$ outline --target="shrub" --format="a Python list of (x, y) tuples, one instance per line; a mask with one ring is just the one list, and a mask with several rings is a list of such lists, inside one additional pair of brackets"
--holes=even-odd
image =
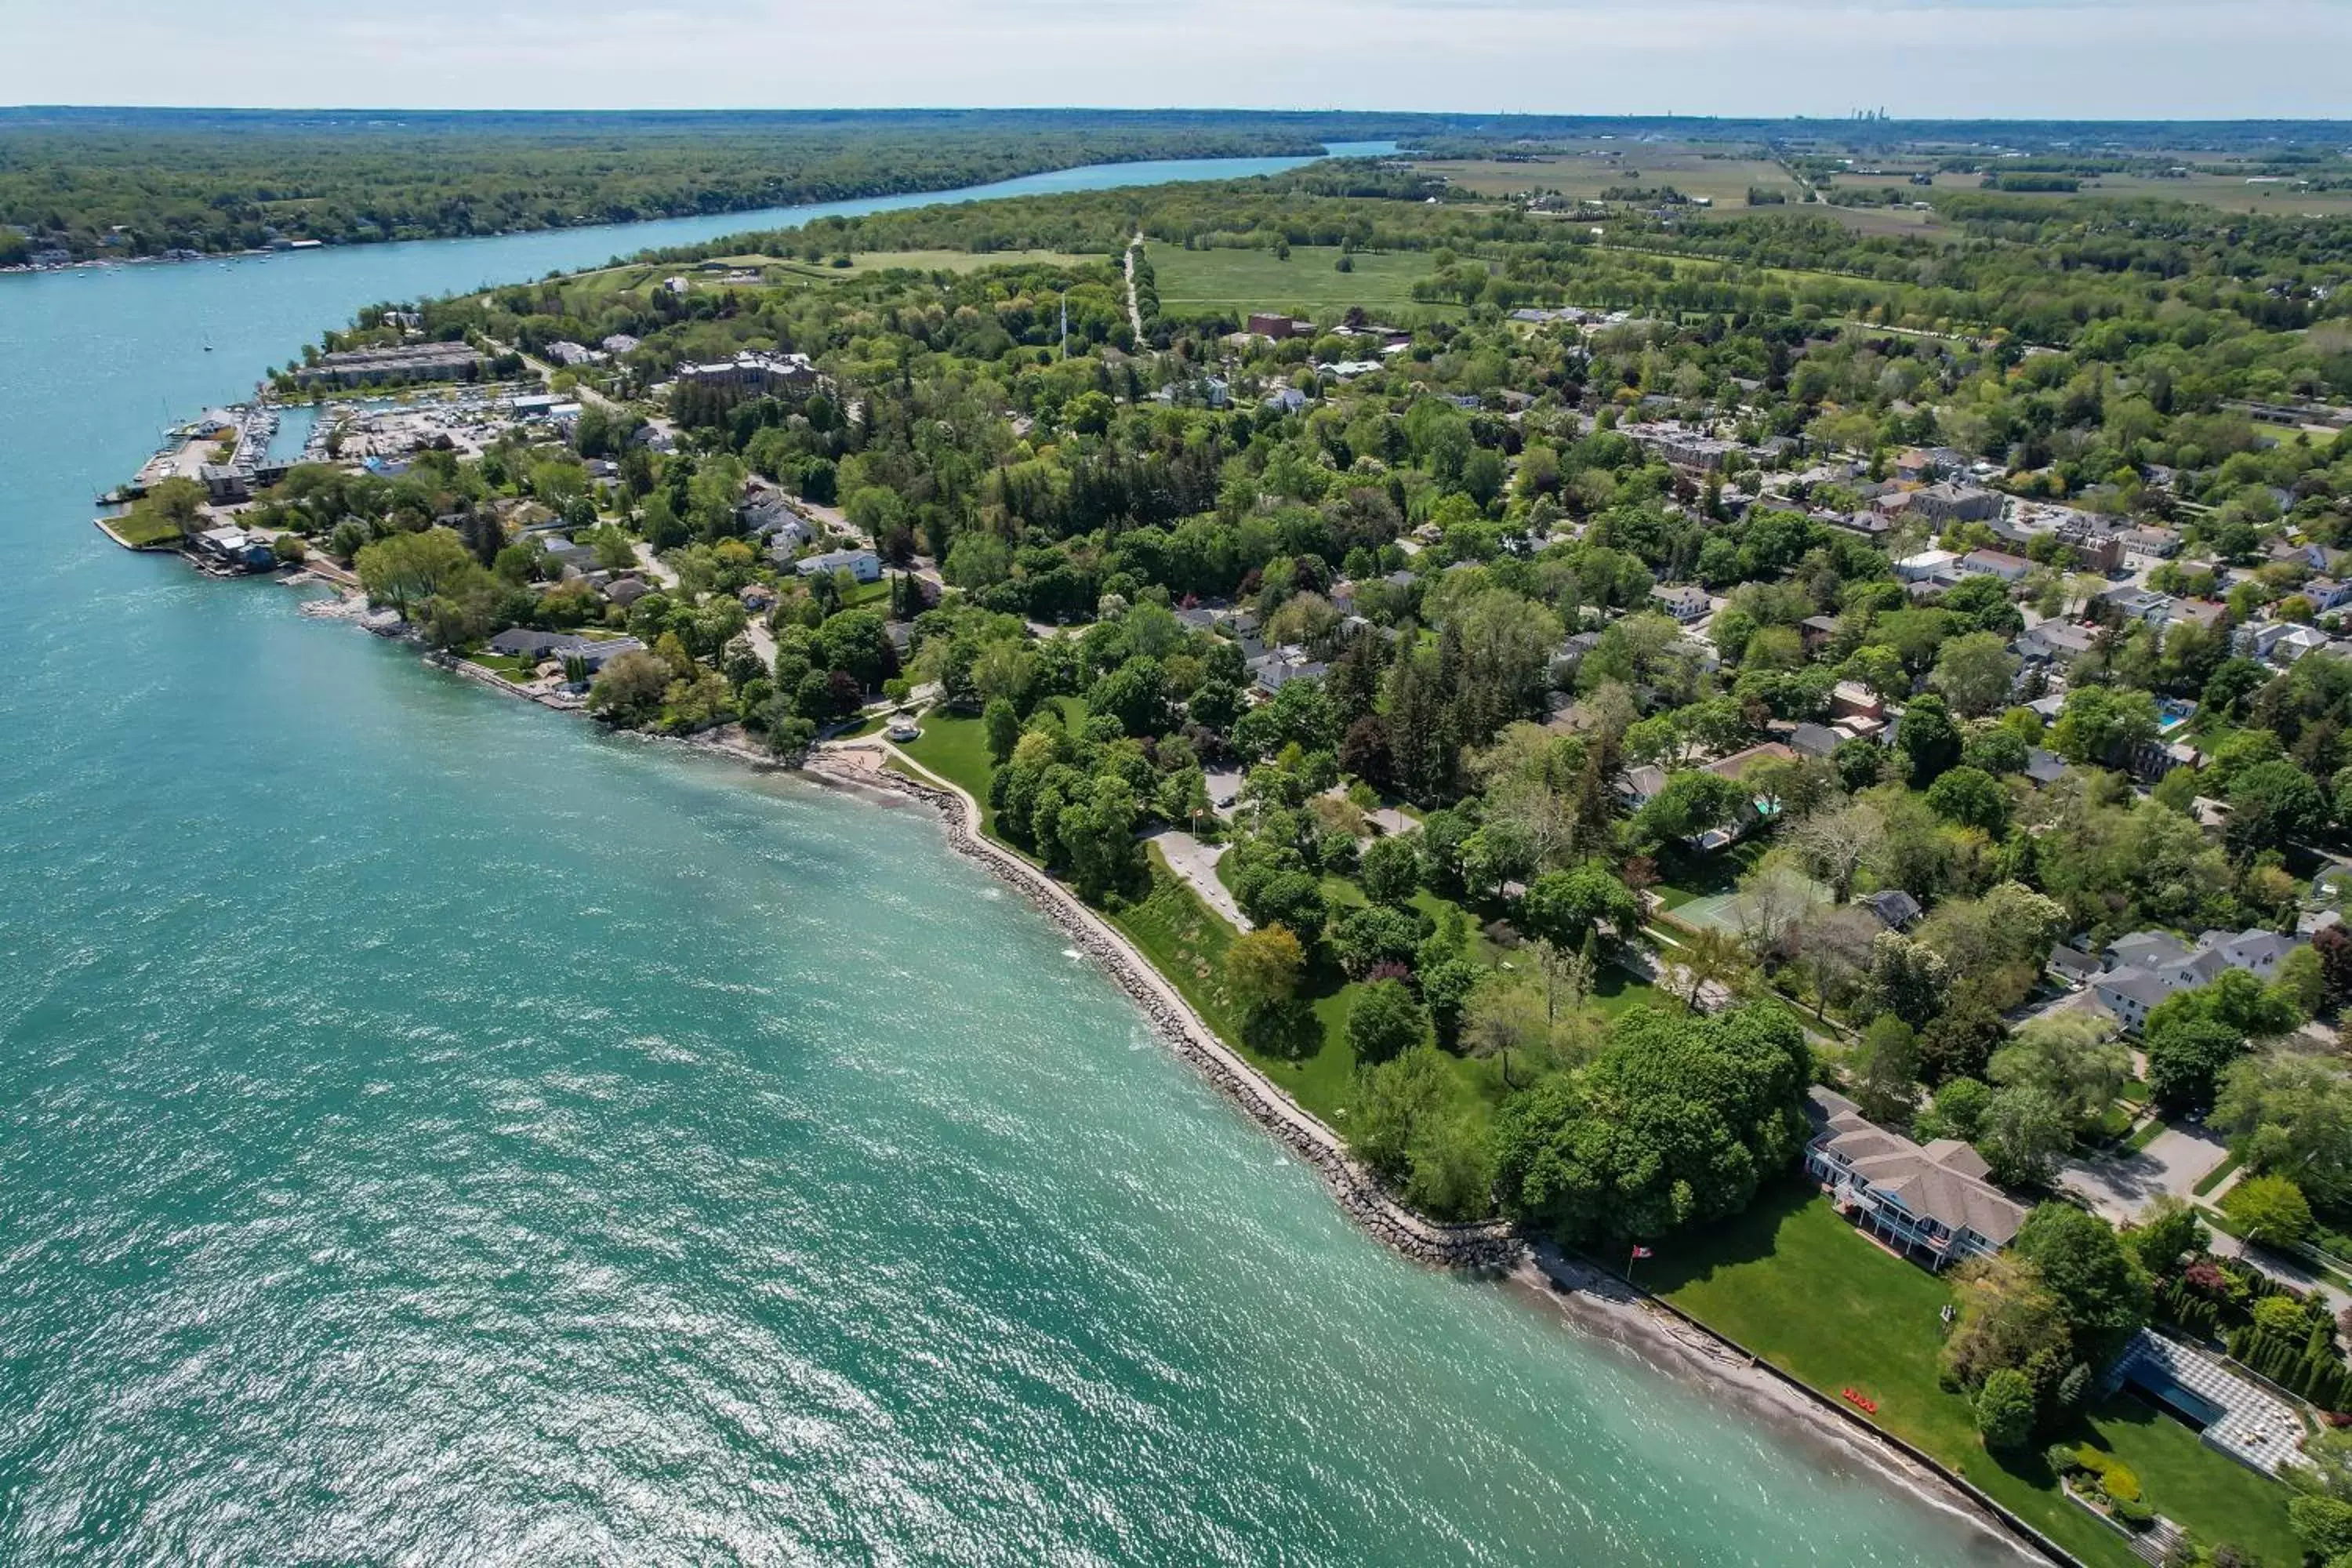
[(2036, 1410), (2032, 1384), (2021, 1371), (2004, 1367), (1990, 1373), (1979, 1392), (1975, 1406), (1978, 1428), (1988, 1449), (2012, 1450), (2021, 1447), (2031, 1436)]
[(2278, 1175), (2259, 1175), (2242, 1180), (2222, 1200), (2221, 1208), (2249, 1240), (2266, 1246), (2293, 1247), (2305, 1241), (2313, 1227), (2313, 1217), (2307, 1202), (2296, 1184)]

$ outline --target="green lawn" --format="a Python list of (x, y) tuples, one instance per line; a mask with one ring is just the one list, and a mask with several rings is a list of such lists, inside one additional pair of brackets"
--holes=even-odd
[[(1661, 1247), (1655, 1262), (1643, 1264), (1640, 1282), (1832, 1398), (1850, 1386), (1878, 1403), (1877, 1424), (1938, 1458), (2089, 1563), (2127, 1568), (2137, 1563), (2119, 1536), (2061, 1495), (2039, 1446), (2004, 1461), (1982, 1449), (1967, 1400), (1937, 1386), (1937, 1368), (1943, 1334), (1939, 1315), (1950, 1294), (1939, 1278), (1881, 1250), (1852, 1228), (1809, 1186), (1794, 1183), (1762, 1195), (1749, 1213), (1706, 1234)], [(2286, 1491), (2200, 1445), (2187, 1430), (2158, 1431), (2127, 1409), (2102, 1409), (2075, 1436), (2111, 1447), (2141, 1473), (2150, 1505), (2208, 1542), (2284, 1541)], [(2292, 1564), (2298, 1557), (2290, 1548), (2274, 1558), (2265, 1544), (2263, 1561)]]
[(1244, 317), (1253, 310), (1333, 316), (1354, 305), (1373, 312), (1438, 311), (1458, 315), (1458, 310), (1415, 303), (1412, 294), (1412, 282), (1433, 273), (1428, 255), (1421, 253), (1359, 253), (1352, 258), (1353, 271), (1337, 271), (1338, 247), (1294, 246), (1287, 260), (1278, 260), (1271, 248), (1214, 248), (1193, 250), (1155, 242), (1147, 247), (1163, 308), (1171, 315), (1221, 310)]
[(2090, 1413), (2091, 1444), (2119, 1458), (2138, 1478), (2151, 1506), (2210, 1543), (2228, 1542), (2251, 1552), (2264, 1564), (2291, 1565), (2300, 1562), (2300, 1547), (2284, 1510), (2291, 1495), (2284, 1486), (2212, 1451), (2187, 1426), (2126, 1393), (2102, 1404)]
[(1738, 879), (1759, 859), (1768, 847), (1764, 838), (1753, 837), (1715, 853), (1696, 853), (1678, 844), (1663, 848), (1656, 858), (1661, 882), (1653, 889), (1659, 897), (1664, 909), (1670, 911), (1698, 898), (1734, 891)]
[(920, 764), (967, 791), (981, 804), (983, 829), (992, 835), (994, 813), (988, 801), (993, 769), (981, 720), (935, 708), (919, 719), (920, 735), (917, 740), (903, 743), (900, 749)]
[(1681, 999), (1667, 994), (1618, 963), (1601, 964), (1588, 999), (1591, 1005), (1612, 1020), (1633, 1005), (1647, 1005), (1671, 1011), (1685, 1009)]
[(535, 667), (516, 657), (482, 653), (467, 655), (468, 661), (498, 674), (511, 681), (520, 682), (530, 679)]
[(179, 545), (184, 536), (178, 525), (155, 512), (135, 508), (122, 515), (107, 520), (109, 526), (115, 535), (134, 549), (164, 549)]
[(2219, 1164), (2194, 1184), (2192, 1191), (2196, 1196), (2204, 1197), (2221, 1185), (2238, 1166), (2240, 1158), (2232, 1152)]
[[(1206, 908), (1188, 886), (1171, 873), (1156, 846), (1151, 847), (1152, 890), (1147, 898), (1108, 916), (1179, 989), (1218, 1035), (1294, 1097), (1308, 1111), (1344, 1134), (1355, 1089), (1355, 1062), (1345, 1038), (1345, 1022), (1360, 987), (1331, 972), (1309, 978), (1307, 994), (1322, 1030), (1317, 1050), (1294, 1061), (1254, 1050), (1242, 1037), (1242, 1013), (1223, 983), (1223, 957), (1236, 933), (1223, 919)], [(1498, 1103), (1504, 1092), (1497, 1063), (1448, 1057), (1463, 1102), (1489, 1106)]]

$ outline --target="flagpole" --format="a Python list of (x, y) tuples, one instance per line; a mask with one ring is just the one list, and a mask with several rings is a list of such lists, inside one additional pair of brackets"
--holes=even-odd
[(1641, 1249), (1637, 1244), (1631, 1244), (1629, 1253), (1629, 1257), (1625, 1275), (1629, 1286), (1633, 1284), (1633, 1263), (1639, 1258)]

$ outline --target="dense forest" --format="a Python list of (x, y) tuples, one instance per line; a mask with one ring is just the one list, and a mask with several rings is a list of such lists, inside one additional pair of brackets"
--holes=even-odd
[(1327, 142), (1398, 142), (1448, 156), (1518, 158), (1596, 138), (1677, 141), (1770, 151), (1801, 167), (1836, 168), (1838, 155), (1959, 146), (2045, 152), (2095, 138), (2099, 144), (2146, 150), (2132, 165), (2184, 156), (2268, 158), (2287, 168), (2310, 147), (2333, 148), (2342, 138), (2326, 125), (2260, 121), (2208, 124), (1739, 120), (1198, 110), (544, 111), (162, 110), (157, 109), (0, 108), (0, 267), (51, 253), (79, 259), (242, 249), (297, 239), (335, 243), (459, 236), (731, 211), (961, 186), (1080, 163), (1176, 157), (1317, 153)]
[(956, 187), (1087, 163), (1156, 158), (1316, 154), (1318, 138), (1277, 123), (1238, 123), (1212, 115), (954, 111), (857, 114), (257, 114), (55, 110), (0, 112), (0, 266), (53, 247), (80, 258), (252, 248), (281, 239), (345, 243), (475, 235), (740, 210)]

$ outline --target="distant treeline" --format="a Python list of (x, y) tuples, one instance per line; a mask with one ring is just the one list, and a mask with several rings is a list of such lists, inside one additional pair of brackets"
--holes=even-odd
[[(1924, 142), (1973, 142), (2056, 155), (2081, 142), (2285, 158), (2343, 144), (2341, 126), (2297, 121), (2141, 123), (1801, 121), (1193, 110), (563, 111), (263, 110), (32, 108), (0, 109), (0, 266), (49, 250), (78, 258), (241, 249), (289, 239), (344, 243), (469, 235), (673, 216), (949, 188), (1084, 163), (1172, 157), (1313, 154), (1327, 142), (1391, 142), (1462, 156), (1524, 157), (1549, 144), (1603, 136), (1860, 153)], [(1352, 188), (1316, 187), (1316, 195), (1396, 195), (1367, 164)]]
[(1164, 158), (1318, 154), (1316, 135), (1262, 119), (1188, 114), (1029, 113), (993, 111), (863, 114), (463, 114), (302, 115), (226, 111), (0, 111), (0, 266), (52, 249), (80, 258), (244, 249), (289, 239), (351, 243), (545, 229), (955, 188), (1080, 164)]

